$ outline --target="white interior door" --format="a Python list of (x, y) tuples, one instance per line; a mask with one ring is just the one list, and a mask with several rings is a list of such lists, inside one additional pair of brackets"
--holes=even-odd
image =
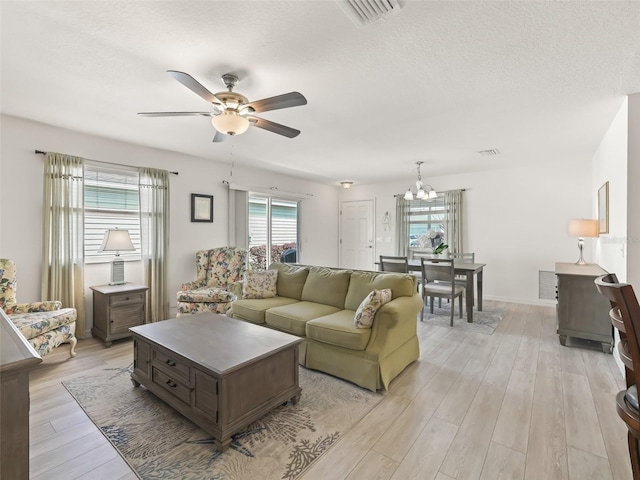
[(345, 268), (369, 270), (374, 270), (374, 226), (373, 222), (374, 214), (374, 204), (373, 200), (364, 200), (360, 201), (346, 201), (340, 203), (340, 232), (341, 236), (340, 243), (340, 252), (341, 266)]

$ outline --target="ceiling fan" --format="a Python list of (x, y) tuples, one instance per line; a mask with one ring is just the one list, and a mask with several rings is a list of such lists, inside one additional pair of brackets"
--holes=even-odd
[(250, 125), (291, 138), (295, 137), (300, 134), (299, 130), (258, 117), (252, 114), (279, 109), (299, 106), (307, 104), (306, 98), (298, 92), (292, 92), (251, 102), (244, 96), (232, 90), (239, 80), (236, 75), (229, 73), (222, 75), (222, 80), (228, 90), (213, 94), (200, 83), (187, 73), (177, 71), (167, 70), (172, 77), (211, 104), (214, 108), (212, 112), (141, 112), (137, 115), (152, 117), (175, 116), (203, 116), (210, 117), (216, 133), (212, 141), (217, 142), (223, 141), (228, 135), (239, 135), (247, 131)]

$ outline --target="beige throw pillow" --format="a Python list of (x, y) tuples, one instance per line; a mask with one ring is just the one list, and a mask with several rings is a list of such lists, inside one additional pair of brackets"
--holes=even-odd
[(246, 273), (244, 282), (243, 283), (243, 299), (258, 299), (275, 297), (277, 293), (277, 282), (278, 270), (267, 270), (265, 271), (250, 271)]
[(383, 305), (392, 300), (392, 293), (391, 289), (387, 289), (377, 290), (375, 289), (369, 293), (361, 303), (358, 308), (355, 315), (354, 324), (355, 328), (371, 328), (373, 323), (374, 317), (378, 309)]

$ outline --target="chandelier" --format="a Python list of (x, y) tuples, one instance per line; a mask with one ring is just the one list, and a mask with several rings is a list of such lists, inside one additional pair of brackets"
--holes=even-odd
[(404, 196), (404, 200), (425, 199), (430, 199), (437, 198), (437, 193), (431, 185), (426, 185), (422, 182), (421, 175), (421, 165), (425, 162), (421, 161), (416, 161), (417, 168), (417, 172), (418, 178), (414, 185), (411, 185), (406, 192)]

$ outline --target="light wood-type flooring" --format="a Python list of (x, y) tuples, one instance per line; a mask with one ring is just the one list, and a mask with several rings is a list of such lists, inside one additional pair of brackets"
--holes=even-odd
[[(493, 335), (471, 334), (446, 327), (433, 327), (417, 321), (422, 357), (393, 381), (383, 401), (350, 430), (304, 475), (303, 480), (417, 479), (546, 480), (631, 480), (625, 427), (615, 410), (615, 394), (625, 386), (612, 356), (590, 348), (561, 347), (557, 339), (555, 308), (486, 301), (485, 310), (497, 305), (507, 312)], [(123, 365), (132, 359), (132, 340), (115, 341), (111, 348), (105, 348), (99, 339), (79, 340), (76, 359), (69, 359), (67, 346), (55, 349), (31, 375), (30, 452), (31, 479), (88, 479), (95, 480), (136, 479), (135, 475), (63, 387), (60, 381), (114, 365)]]

